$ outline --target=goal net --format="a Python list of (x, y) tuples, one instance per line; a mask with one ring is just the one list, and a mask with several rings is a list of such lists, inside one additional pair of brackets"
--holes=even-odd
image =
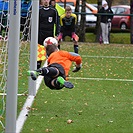
[[(1, 99), (0, 106), (0, 132), (4, 132), (5, 128), (5, 111), (7, 88), (7, 76), (8, 58), (8, 42), (9, 36), (8, 38), (9, 24), (9, 16), (10, 18), (9, 11), (9, 0), (0, 0), (0, 101)], [(22, 86), (18, 88), (18, 95), (21, 96), (26, 96), (28, 92), (27, 87), (28, 89), (28, 83), (25, 83), (23, 76), (27, 77), (26, 76), (25, 72), (24, 74), (22, 70), (26, 68), (23, 66), (29, 67), (29, 56), (30, 52), (29, 47), (30, 41), (31, 35), (30, 37), (31, 31), (30, 33), (31, 27), (31, 13), (32, 1), (30, 0), (21, 0), (21, 10), (20, 29), (20, 35), (19, 54), (19, 76), (20, 86)]]

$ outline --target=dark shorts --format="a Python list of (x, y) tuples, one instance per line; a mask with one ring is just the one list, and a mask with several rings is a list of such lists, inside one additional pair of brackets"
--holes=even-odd
[(58, 39), (60, 42), (63, 38), (63, 41), (66, 36), (72, 37), (71, 38), (71, 40), (78, 42), (79, 38), (78, 35), (75, 34), (75, 32), (68, 30), (70, 31), (63, 31), (63, 33), (60, 33), (58, 37)]
[(66, 31), (68, 30), (64, 31), (63, 30), (63, 34), (62, 39), (63, 39), (67, 36), (72, 37), (72, 31)]
[[(56, 88), (51, 85), (51, 82), (52, 80), (58, 78), (56, 77), (52, 78), (54, 77), (50, 77), (46, 75), (45, 77), (44, 75), (44, 81), (46, 86), (53, 90), (55, 89), (56, 90), (62, 89), (63, 87)], [(61, 76), (65, 79), (66, 78), (64, 69), (60, 64), (54, 63), (48, 66), (49, 67), (56, 67), (59, 71), (59, 76)]]
[(53, 31), (44, 32), (40, 31), (39, 30), (38, 39), (38, 44), (43, 45), (44, 40), (48, 37), (54, 37), (54, 35)]

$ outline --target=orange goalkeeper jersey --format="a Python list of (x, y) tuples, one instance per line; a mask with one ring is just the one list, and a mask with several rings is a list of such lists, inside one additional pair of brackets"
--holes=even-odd
[(63, 67), (65, 71), (66, 76), (68, 76), (68, 73), (72, 64), (72, 62), (74, 62), (78, 65), (80, 65), (82, 63), (82, 59), (81, 59), (80, 55), (73, 52), (69, 52), (60, 50), (60, 51), (53, 52), (48, 58), (48, 65), (52, 64), (53, 63), (57, 63), (63, 66)]

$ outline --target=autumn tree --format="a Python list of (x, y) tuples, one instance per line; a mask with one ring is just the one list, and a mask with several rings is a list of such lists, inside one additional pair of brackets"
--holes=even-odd
[[(86, 16), (85, 12), (87, 12), (85, 10), (86, 0), (82, 0), (82, 3), (80, 3), (80, 0), (76, 0), (76, 7), (75, 12), (77, 12), (77, 18), (78, 16), (79, 15), (81, 15), (81, 19), (79, 23), (77, 25), (77, 32), (79, 37), (79, 41), (81, 42), (85, 42), (85, 27), (86, 19), (85, 14)], [(81, 10), (81, 14), (79, 14), (78, 15), (79, 10)]]
[[(99, 42), (99, 40), (101, 32), (100, 20), (100, 16), (98, 15), (97, 14), (97, 19), (96, 26), (95, 31), (96, 29), (96, 37), (95, 41), (98, 42)], [(98, 12), (100, 9), (102, 4), (102, 0), (98, 0), (97, 2), (98, 6)]]

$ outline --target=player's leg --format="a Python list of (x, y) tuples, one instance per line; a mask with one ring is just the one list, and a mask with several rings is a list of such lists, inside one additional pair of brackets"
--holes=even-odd
[(60, 49), (61, 40), (59, 40), (58, 43), (58, 49)]
[(36, 80), (39, 75), (39, 73), (38, 72), (33, 70), (34, 71), (29, 71), (31, 70), (27, 71), (28, 72), (28, 76), (31, 76), (32, 80)]
[[(38, 44), (43, 45), (43, 42), (45, 39), (46, 38), (44, 33), (41, 31), (39, 31), (38, 38)], [(42, 61), (37, 61), (37, 69), (41, 68)]]
[(69, 88), (73, 88), (73, 84), (72, 83), (65, 80), (66, 78), (65, 72), (63, 67), (59, 64), (55, 64), (57, 63), (53, 64), (50, 66), (58, 68), (59, 72), (59, 75), (55, 78), (52, 80), (51, 84), (57, 88), (59, 87), (59, 86), (63, 88), (64, 87)]
[(62, 40), (63, 34), (64, 33), (59, 33), (58, 38), (57, 36), (58, 42), (58, 47), (60, 50), (60, 45)]
[(57, 77), (59, 74), (59, 70), (57, 68), (53, 67), (44, 67), (40, 68), (34, 71), (28, 71), (28, 75), (31, 76), (32, 79), (35, 80), (36, 80), (39, 75), (44, 76), (46, 75), (50, 77)]
[(79, 50), (78, 44), (79, 43), (75, 41), (73, 42), (74, 44), (74, 52), (77, 53), (78, 53), (78, 48)]
[[(44, 67), (39, 69), (38, 69), (35, 71), (28, 71), (29, 76), (31, 76), (32, 80), (36, 80), (39, 75), (45, 76), (44, 77), (45, 83), (49, 88), (54, 89), (52, 88), (60, 89), (64, 87), (69, 88), (73, 88), (73, 84), (70, 82), (66, 81), (64, 77), (66, 76), (56, 68), (54, 67)], [(53, 80), (51, 80), (51, 84), (48, 84), (50, 83), (46, 81), (50, 78), (50, 79), (53, 78)]]
[(70, 89), (74, 87), (72, 83), (67, 81), (61, 76), (54, 78), (50, 78), (52, 77), (45, 76), (44, 79), (45, 85), (51, 89), (52, 90), (59, 90), (63, 88), (64, 87), (69, 88)]
[(68, 81), (66, 81), (63, 77), (59, 76), (56, 81), (57, 85), (59, 82), (60, 86), (62, 86), (68, 88), (73, 88), (74, 87), (72, 83)]
[(77, 53), (78, 53), (78, 47), (79, 49), (78, 44), (79, 37), (73, 32), (71, 33), (74, 45), (74, 52)]

